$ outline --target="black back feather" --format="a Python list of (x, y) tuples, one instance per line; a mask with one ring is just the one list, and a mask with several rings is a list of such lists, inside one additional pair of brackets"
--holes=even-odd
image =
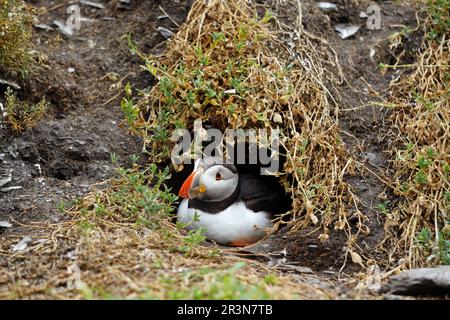
[(283, 188), (275, 177), (271, 176), (266, 176), (246, 174), (241, 174), (239, 178), (240, 190), (240, 199), (245, 202), (247, 208), (248, 208), (255, 212), (262, 211), (266, 211), (273, 215), (284, 213), (291, 209), (291, 199), (286, 194)]

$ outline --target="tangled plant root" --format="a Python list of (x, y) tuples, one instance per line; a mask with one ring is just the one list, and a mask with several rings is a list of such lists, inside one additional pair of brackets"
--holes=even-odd
[[(449, 242), (450, 238), (449, 220), (450, 204), (450, 141), (450, 89), (449, 84), (450, 38), (447, 32), (439, 33), (440, 28), (433, 26), (435, 19), (429, 14), (419, 20), (425, 37), (415, 64), (407, 67), (413, 68), (410, 72), (406, 71), (402, 76), (394, 80), (390, 85), (391, 95), (386, 104), (392, 109), (390, 114), (391, 138), (390, 150), (393, 159), (392, 164), (394, 171), (394, 191), (401, 199), (401, 204), (398, 209), (388, 213), (385, 228), (387, 236), (382, 245), (389, 250), (389, 263), (411, 267), (439, 264), (450, 264)], [(399, 262), (395, 262), (394, 257), (404, 257)], [(447, 7), (447, 17), (441, 17), (445, 22), (449, 19)], [(437, 1), (430, 1), (428, 5), (432, 5)]]

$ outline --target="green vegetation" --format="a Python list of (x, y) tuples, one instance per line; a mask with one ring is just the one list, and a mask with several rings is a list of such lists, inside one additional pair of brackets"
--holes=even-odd
[[(449, 2), (445, 0), (429, 0), (420, 24), (420, 29), (413, 31), (425, 34), (423, 43), (416, 58), (416, 64), (408, 64), (409, 70), (404, 70), (405, 74), (391, 84), (392, 94), (386, 105), (391, 111), (390, 118), (393, 128), (391, 150), (393, 156), (394, 182), (391, 186), (394, 191), (402, 200), (399, 206), (387, 214), (386, 228), (391, 242), (396, 242), (397, 253), (406, 257), (406, 266), (410, 267), (440, 264), (449, 264), (449, 225), (450, 203), (448, 197), (450, 190), (450, 166), (449, 162), (450, 144), (448, 138), (450, 134), (450, 87), (449, 82), (450, 40), (448, 34), (450, 18), (449, 11)], [(397, 64), (389, 67), (394, 68), (404, 67), (399, 60)], [(391, 44), (396, 47), (401, 45), (401, 40)], [(401, 237), (392, 236), (393, 231)]]
[[(31, 35), (32, 37), (32, 13), (22, 0), (2, 0), (0, 3), (0, 71), (14, 77), (20, 76), (25, 77), (31, 70), (34, 60), (31, 52), (32, 48)], [(5, 109), (7, 115), (5, 121), (13, 131), (20, 132), (33, 127), (39, 122), (48, 108), (48, 104), (44, 98), (38, 103), (21, 102), (9, 87), (5, 94), (6, 104)]]
[[(276, 276), (269, 274), (254, 283), (248, 283), (239, 276), (239, 272), (246, 267), (246, 263), (238, 262), (226, 269), (218, 268), (203, 267), (196, 270), (184, 271), (175, 276), (164, 275), (155, 280), (158, 286), (157, 290), (146, 288), (141, 288), (141, 293), (126, 297), (116, 295), (103, 288), (92, 288), (84, 284), (79, 288), (84, 299), (132, 299), (149, 300), (160, 299), (183, 300), (221, 299), (230, 300), (266, 300), (272, 298), (270, 290), (270, 285), (274, 285), (281, 280)], [(294, 300), (297, 296), (291, 296)], [(183, 284), (181, 288), (179, 284)]]
[[(119, 168), (116, 183), (117, 187), (108, 194), (106, 198), (99, 194), (96, 195), (95, 200), (90, 208), (84, 208), (90, 211), (84, 213), (88, 215), (91, 213), (98, 217), (107, 216), (128, 222), (132, 221), (151, 228), (160, 228), (160, 221), (168, 218), (173, 209), (173, 205), (177, 198), (164, 184), (166, 180), (170, 178), (167, 168), (162, 171), (158, 170), (157, 166), (153, 164), (144, 170), (140, 170), (136, 165), (130, 169)], [(152, 186), (147, 185), (151, 182)]]
[(5, 94), (6, 101), (5, 105), (6, 117), (6, 122), (13, 130), (17, 132), (21, 132), (33, 127), (41, 120), (48, 108), (49, 104), (44, 97), (42, 100), (35, 104), (20, 101), (15, 94), (9, 86)]
[(2, 0), (0, 3), (0, 69), (13, 75), (18, 74), (24, 75), (29, 71), (33, 60), (30, 51), (32, 46), (31, 41), (32, 29), (31, 25), (32, 17), (30, 13), (26, 8), (25, 3), (21, 0)]
[(429, 27), (428, 34), (429, 38), (433, 40), (437, 40), (441, 39), (443, 35), (448, 35), (450, 28), (450, 1), (446, 0), (428, 0), (428, 11), (431, 18), (431, 26)]
[[(151, 291), (140, 296), (141, 299), (157, 298), (172, 299), (187, 299), (191, 300), (208, 299), (224, 299), (228, 300), (233, 299), (253, 299), (259, 300), (266, 299), (270, 299), (270, 294), (267, 289), (267, 285), (272, 282), (264, 279), (273, 279), (268, 276), (262, 280), (254, 284), (248, 284), (239, 279), (237, 272), (244, 267), (245, 263), (236, 263), (230, 268), (225, 270), (206, 268), (199, 269), (201, 270), (184, 272), (175, 278), (169, 277), (163, 277), (159, 279), (159, 283), (165, 288), (164, 296), (153, 295)], [(184, 282), (189, 282), (193, 283), (189, 287), (185, 287), (180, 290), (177, 285)]]
[(418, 234), (416, 240), (416, 244), (421, 252), (426, 258), (428, 263), (433, 264), (441, 264), (450, 265), (450, 223), (447, 221), (447, 226), (443, 228), (438, 232), (436, 238), (430, 229), (423, 228)]

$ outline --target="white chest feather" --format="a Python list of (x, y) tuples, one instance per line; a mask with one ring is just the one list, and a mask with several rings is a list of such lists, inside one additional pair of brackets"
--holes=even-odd
[[(263, 211), (255, 212), (247, 208), (243, 202), (239, 202), (235, 203), (219, 213), (211, 214), (198, 209), (188, 208), (188, 199), (184, 199), (180, 204), (177, 213), (177, 218), (178, 222), (189, 225), (185, 228), (189, 230), (193, 229), (204, 228), (205, 230), (204, 234), (207, 239), (212, 240), (220, 244), (227, 244), (245, 239), (253, 239), (255, 242), (265, 236), (265, 229), (272, 226), (269, 214)], [(193, 220), (196, 214), (198, 222)]]

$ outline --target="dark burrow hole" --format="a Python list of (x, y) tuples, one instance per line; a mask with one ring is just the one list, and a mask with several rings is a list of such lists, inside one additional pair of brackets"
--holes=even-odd
[(77, 161), (73, 161), (68, 159), (60, 158), (62, 159), (52, 159), (42, 165), (42, 174), (45, 176), (54, 178), (63, 181), (67, 181), (82, 174), (83, 170), (84, 172), (85, 163)]
[[(271, 212), (275, 212), (275, 217), (282, 216), (283, 221), (287, 221), (290, 220), (290, 215), (283, 216), (283, 214), (292, 209), (292, 200), (289, 195), (285, 192), (279, 177), (272, 175), (261, 175), (262, 170), (268, 167), (267, 161), (261, 162), (259, 155), (257, 163), (250, 163), (249, 158), (249, 154), (252, 152), (257, 152), (264, 155), (263, 158), (271, 155), (270, 151), (265, 148), (249, 147), (248, 143), (246, 143), (244, 148), (245, 152), (245, 161), (239, 164), (236, 157), (231, 161), (236, 168), (241, 179), (242, 175), (254, 177), (259, 181), (263, 179), (265, 184), (269, 185), (274, 195), (276, 195), (278, 201), (275, 204), (273, 200), (267, 202), (267, 210)], [(190, 162), (183, 164), (183, 169), (177, 172), (171, 165), (171, 178), (166, 185), (170, 187), (173, 193), (178, 194), (182, 185), (194, 169), (195, 161), (190, 159)], [(278, 161), (278, 168), (276, 172), (279, 172), (283, 167), (285, 160), (284, 154), (286, 154), (285, 150), (280, 150)], [(235, 145), (233, 155), (237, 154), (236, 143)], [(208, 142), (210, 141), (203, 143), (203, 151)], [(165, 165), (170, 165), (171, 161), (169, 159)], [(173, 222), (176, 222), (176, 214), (173, 220)], [(265, 202), (262, 206), (266, 206)]]

